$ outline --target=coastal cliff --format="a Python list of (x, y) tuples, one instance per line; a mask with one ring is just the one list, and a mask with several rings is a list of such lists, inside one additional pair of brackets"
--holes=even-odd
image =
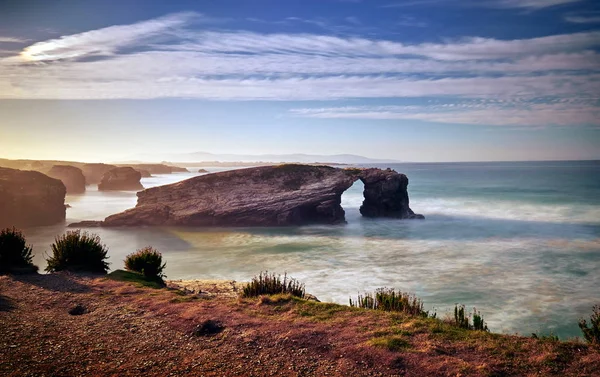
[(342, 169), (325, 166), (287, 164), (283, 165), (242, 169), (204, 175), (173, 184), (148, 189), (138, 193), (138, 202), (135, 208), (108, 217), (101, 223), (86, 222), (72, 225), (131, 226), (149, 225), (190, 226), (285, 226), (315, 224), (333, 224), (345, 222), (345, 212), (341, 205), (341, 195), (356, 181), (360, 179), (365, 183), (365, 199), (361, 211), (365, 217), (390, 217), (404, 219), (423, 218), (410, 210), (407, 191), (408, 177), (392, 170), (370, 169)]
[(65, 220), (66, 210), (64, 201), (66, 193), (65, 185), (60, 180), (49, 177), (39, 172), (31, 171), (24, 171), (6, 168), (0, 168), (0, 228), (7, 227), (24, 227), (56, 224)]

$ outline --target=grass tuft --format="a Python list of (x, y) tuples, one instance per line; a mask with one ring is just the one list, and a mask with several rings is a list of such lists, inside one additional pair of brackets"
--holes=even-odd
[(351, 307), (397, 312), (427, 317), (430, 313), (423, 309), (423, 301), (415, 295), (395, 290), (396, 289), (380, 288), (373, 293), (367, 293), (363, 296), (360, 294), (355, 302), (350, 298), (349, 303)]
[(304, 298), (305, 294), (305, 288), (303, 284), (292, 278), (289, 278), (285, 273), (282, 280), (281, 275), (270, 274), (266, 271), (254, 277), (251, 282), (244, 286), (242, 290), (242, 297), (257, 297), (263, 295), (290, 294), (297, 297)]
[(456, 304), (454, 311), (454, 325), (460, 328), (470, 330), (474, 330), (490, 332), (485, 322), (481, 313), (474, 308), (472, 314), (472, 324), (467, 313), (465, 315), (465, 306)]
[(370, 340), (369, 343), (374, 346), (379, 347), (385, 348), (391, 351), (396, 352), (411, 348), (411, 344), (401, 336), (396, 335), (394, 336), (388, 336), (378, 337)]

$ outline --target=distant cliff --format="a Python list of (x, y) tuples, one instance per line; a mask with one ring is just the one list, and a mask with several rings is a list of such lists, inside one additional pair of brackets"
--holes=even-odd
[(179, 172), (189, 172), (186, 168), (162, 164), (116, 164), (94, 163), (87, 163), (72, 161), (42, 160), (18, 160), (0, 159), (0, 167), (3, 167), (15, 169), (39, 171), (43, 173), (49, 172), (52, 167), (56, 165), (63, 166), (69, 166), (81, 169), (85, 177), (87, 185), (99, 183), (105, 173), (112, 169), (119, 167), (131, 167), (139, 171), (145, 177), (155, 174), (169, 174)]

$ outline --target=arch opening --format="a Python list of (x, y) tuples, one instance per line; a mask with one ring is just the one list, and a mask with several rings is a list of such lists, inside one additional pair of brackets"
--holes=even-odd
[(364, 190), (364, 184), (361, 179), (357, 179), (347, 190), (342, 193), (341, 198), (341, 207), (344, 209), (346, 222), (356, 222), (362, 217), (360, 213), (359, 209), (363, 202), (364, 198), (363, 192)]

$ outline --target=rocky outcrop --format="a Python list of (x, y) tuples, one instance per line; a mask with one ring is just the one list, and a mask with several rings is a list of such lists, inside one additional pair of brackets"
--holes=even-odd
[(116, 168), (118, 166), (101, 163), (90, 163), (82, 165), (82, 170), (84, 175), (86, 179), (86, 184), (98, 184), (106, 173), (111, 170)]
[(358, 179), (365, 181), (365, 199), (363, 215), (373, 217), (416, 218), (408, 206), (408, 196), (406, 192), (408, 181), (406, 176), (391, 170), (369, 169), (340, 169), (331, 167), (288, 164), (235, 170), (198, 176), (178, 183), (148, 189), (138, 193), (138, 202), (135, 208), (108, 217), (100, 224), (85, 222), (86, 226), (100, 225), (105, 226), (137, 226), (141, 225), (192, 226), (280, 226), (314, 224), (332, 224), (345, 222), (345, 212), (341, 205), (341, 195)]
[(424, 219), (423, 215), (416, 214), (409, 208), (409, 199), (407, 190), (408, 182), (408, 178), (403, 174), (399, 174), (393, 170), (389, 169), (385, 170), (375, 169), (365, 169), (358, 175), (364, 184), (364, 201), (360, 208), (360, 213), (365, 217), (387, 217), (405, 219)]
[(142, 178), (147, 178), (152, 177), (151, 173), (147, 170), (141, 169), (135, 169), (139, 172), (140, 172)]
[(48, 171), (47, 175), (50, 177), (61, 180), (66, 187), (67, 193), (72, 194), (76, 194), (85, 192), (86, 186), (86, 180), (83, 174), (82, 170), (76, 167), (67, 165), (55, 165)]
[(6, 168), (0, 168), (0, 228), (9, 227), (26, 227), (56, 224), (64, 221), (66, 213), (65, 201), (66, 190), (65, 186), (60, 180), (52, 178), (39, 172), (31, 171), (24, 171)]
[(205, 169), (200, 169), (199, 168), (198, 173), (209, 173), (209, 171)]
[(134, 191), (143, 190), (143, 187), (140, 182), (141, 177), (141, 173), (130, 167), (117, 167), (104, 174), (101, 181), (98, 186), (99, 191), (121, 190)]

